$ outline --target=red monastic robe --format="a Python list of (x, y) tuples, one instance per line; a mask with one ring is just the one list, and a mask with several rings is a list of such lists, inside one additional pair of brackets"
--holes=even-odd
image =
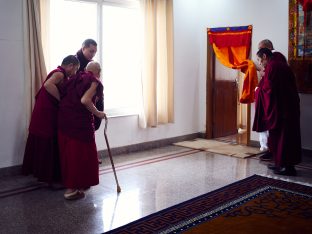
[[(48, 93), (43, 84), (35, 98), (35, 105), (32, 114), (31, 121), (29, 127), (29, 132), (25, 149), (22, 170), (24, 175), (33, 174), (39, 181), (51, 183), (54, 182), (59, 182), (60, 178), (60, 172), (59, 157), (57, 141), (57, 114), (59, 101), (54, 97)], [(56, 72), (62, 72), (64, 76), (63, 81), (59, 84), (57, 86), (60, 93), (62, 95), (64, 86), (68, 79), (64, 69), (60, 66), (49, 73), (44, 83)]]
[(281, 166), (281, 167), (294, 165), (300, 163), (301, 159), (301, 145), (300, 122), (300, 101), (295, 81), (294, 75), (290, 68), (280, 56), (275, 56), (276, 51), (267, 65), (265, 69), (265, 74), (259, 84), (259, 87), (256, 92), (256, 107), (253, 130), (259, 132), (269, 130), (269, 137), (268, 141), (270, 150), (274, 158), (276, 166)]
[(84, 188), (99, 184), (98, 160), (94, 134), (95, 130), (94, 125), (94, 118), (92, 113), (81, 103), (81, 99), (84, 94), (90, 87), (92, 82), (97, 82), (98, 86), (96, 94), (93, 98), (93, 102), (94, 104), (103, 97), (103, 87), (100, 81), (90, 72), (80, 72), (70, 79), (66, 87), (66, 91), (64, 97), (60, 103), (58, 115), (58, 135), (63, 184), (66, 188)]

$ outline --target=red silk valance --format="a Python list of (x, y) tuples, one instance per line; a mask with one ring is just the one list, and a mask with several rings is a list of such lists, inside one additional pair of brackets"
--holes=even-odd
[(218, 47), (239, 46), (247, 46), (249, 47), (251, 43), (252, 27), (251, 25), (247, 26), (235, 27), (213, 28), (208, 28), (209, 41), (211, 44), (215, 44)]
[(247, 26), (233, 27), (211, 28), (208, 28), (207, 32), (208, 34), (209, 40), (215, 53), (217, 58), (223, 65), (233, 69), (239, 69), (245, 73), (242, 94), (240, 100), (241, 103), (250, 103), (254, 101), (254, 90), (258, 83), (257, 73), (253, 61), (248, 59), (250, 51), (251, 44), (252, 26), (251, 25)]

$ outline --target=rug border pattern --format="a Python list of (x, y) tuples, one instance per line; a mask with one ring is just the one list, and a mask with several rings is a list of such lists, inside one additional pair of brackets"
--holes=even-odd
[[(221, 206), (232, 201), (267, 186), (276, 187), (280, 189), (292, 191), (293, 190), (299, 191), (303, 194), (312, 196), (312, 187), (304, 185), (266, 177), (255, 174), (251, 176), (235, 182), (218, 189), (196, 197), (154, 213), (115, 229), (108, 231), (109, 234), (116, 233), (135, 233), (139, 230), (144, 233), (140, 228), (140, 226), (143, 222), (152, 223), (149, 227), (149, 233), (158, 233), (178, 224), (183, 220), (187, 220), (193, 218), (197, 215), (207, 212), (207, 208), (208, 206), (210, 211), (216, 209)], [(168, 223), (164, 223), (163, 217), (168, 214), (170, 214), (172, 218), (172, 225), (168, 228)], [(188, 214), (179, 219), (180, 212)], [(190, 204), (197, 209), (195, 212), (194, 209), (189, 209)], [(248, 184), (248, 188), (241, 185)], [(224, 196), (226, 200), (219, 198)], [(158, 224), (158, 226), (153, 226), (153, 224)]]
[(312, 198), (312, 195), (306, 194), (299, 192), (294, 191), (287, 189), (280, 188), (275, 186), (265, 186), (265, 187), (258, 189), (257, 190), (236, 199), (232, 201), (228, 202), (213, 210), (211, 210), (202, 214), (198, 214), (193, 218), (182, 221), (180, 223), (164, 229), (158, 233), (161, 234), (176, 233), (180, 232), (185, 231), (194, 226), (195, 226), (200, 223), (205, 222), (209, 220), (217, 217), (228, 211), (245, 203), (249, 201), (266, 193), (274, 190), (281, 191), (289, 193), (306, 197), (310, 199)]

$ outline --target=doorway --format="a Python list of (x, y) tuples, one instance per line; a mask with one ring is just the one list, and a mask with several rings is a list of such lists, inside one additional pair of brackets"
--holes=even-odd
[(207, 40), (207, 72), (206, 95), (206, 139), (219, 139), (243, 145), (249, 145), (250, 137), (250, 104), (241, 104), (239, 100), (242, 88), (243, 80), (243, 74), (238, 70), (231, 69), (224, 66), (220, 63), (218, 61), (209, 42)]

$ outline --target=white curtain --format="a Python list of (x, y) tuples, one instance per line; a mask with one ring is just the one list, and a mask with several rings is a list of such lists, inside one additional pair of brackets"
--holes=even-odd
[(24, 39), (25, 73), (25, 91), (26, 111), (26, 115), (27, 123), (31, 122), (30, 121), (31, 115), (35, 100), (35, 96), (41, 86), (47, 75), (42, 48), (41, 35), (40, 12), (40, 0), (23, 0), (23, 7)]
[[(44, 60), (46, 67), (47, 68), (50, 63), (50, 0), (40, 0), (40, 11), (41, 37), (41, 41), (44, 58)], [(55, 1), (57, 0), (53, 0), (51, 1)]]
[(140, 116), (140, 126), (144, 128), (147, 127), (155, 127), (159, 124), (173, 123), (174, 119), (173, 86), (173, 4), (172, 0), (141, 0), (141, 6), (143, 11), (144, 23), (144, 39), (143, 58), (142, 81), (143, 103), (143, 110)]

